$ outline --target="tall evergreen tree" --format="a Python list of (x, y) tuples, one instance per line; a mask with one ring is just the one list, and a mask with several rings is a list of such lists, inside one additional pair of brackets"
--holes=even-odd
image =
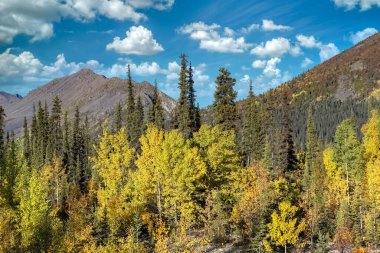
[(128, 92), (127, 97), (127, 104), (126, 123), (126, 130), (128, 137), (129, 141), (131, 141), (133, 137), (136, 125), (134, 123), (136, 122), (134, 117), (135, 115), (135, 105), (134, 96), (133, 85), (130, 68), (130, 66), (128, 63), (127, 75), (128, 73), (127, 88)]
[(195, 104), (196, 100), (196, 98), (194, 86), (193, 73), (193, 69), (190, 61), (188, 72), (187, 81), (187, 92), (189, 115), (191, 131), (193, 133), (198, 131), (200, 127), (200, 125), (198, 122), (198, 117), (197, 112), (198, 114), (198, 109)]
[(290, 174), (289, 172), (294, 171), (297, 167), (297, 160), (294, 148), (294, 144), (291, 125), (289, 113), (289, 92), (288, 87), (284, 87), (284, 88), (281, 106), (282, 106), (281, 133), (281, 139), (279, 153), (279, 161), (282, 161), (278, 165), (280, 173)]
[(157, 83), (155, 80), (155, 85), (154, 92), (152, 100), (152, 106), (149, 111), (148, 118), (148, 122), (154, 124), (157, 128), (161, 129), (164, 128), (164, 117), (163, 112), (162, 101), (159, 95), (159, 92), (157, 87)]
[(71, 154), (72, 156), (71, 150), (70, 125), (68, 118), (68, 113), (67, 110), (64, 114), (63, 133), (63, 165), (67, 170), (72, 163)]
[(187, 70), (187, 57), (184, 53), (180, 55), (181, 61), (181, 68), (179, 77), (179, 81), (178, 85), (180, 90), (180, 94), (177, 106), (175, 110), (174, 121), (174, 127), (179, 129), (185, 138), (189, 138), (192, 133), (190, 117), (189, 111), (190, 105), (189, 107), (188, 93)]
[(242, 135), (242, 143), (243, 151), (246, 157), (246, 162), (248, 166), (254, 160), (260, 160), (263, 156), (263, 148), (264, 140), (263, 135), (262, 122), (260, 112), (259, 103), (256, 98), (253, 92), (253, 88), (252, 81), (250, 81), (250, 87), (249, 94), (246, 100), (244, 108), (243, 124)]
[(113, 128), (114, 132), (115, 132), (119, 131), (122, 127), (122, 122), (123, 122), (122, 118), (122, 114), (123, 112), (121, 103), (119, 102), (117, 106), (116, 107), (114, 118), (114, 124)]
[(134, 138), (132, 141), (132, 144), (137, 146), (139, 138), (140, 138), (144, 131), (145, 126), (144, 121), (144, 110), (140, 95), (138, 97), (136, 103), (135, 115), (134, 119), (136, 123)]
[(31, 154), (30, 145), (30, 135), (28, 126), (28, 122), (26, 117), (24, 117), (24, 126), (23, 124), (24, 131), (23, 142), (23, 146), (24, 156), (27, 161), (30, 166), (30, 158)]
[(61, 121), (62, 114), (61, 105), (61, 100), (60, 100), (57, 95), (53, 100), (53, 105), (50, 118), (50, 148), (53, 156), (55, 156), (62, 157), (63, 137)]
[(3, 108), (0, 104), (0, 172), (1, 170), (0, 177), (2, 174), (4, 173), (2, 173), (5, 168), (5, 148), (4, 135), (5, 119), (5, 115), (6, 116)]
[(213, 113), (213, 124), (218, 125), (224, 130), (236, 130), (237, 116), (238, 118), (237, 111), (235, 100), (237, 95), (233, 88), (236, 82), (236, 79), (232, 78), (229, 71), (224, 68), (220, 68), (219, 71), (220, 72), (215, 82), (217, 86), (214, 94)]
[(79, 182), (81, 175), (80, 175), (82, 167), (81, 164), (82, 163), (81, 159), (83, 156), (83, 138), (81, 128), (79, 107), (77, 106), (75, 110), (72, 133), (72, 148), (71, 146), (72, 158), (71, 173), (70, 172), (69, 176), (73, 182)]

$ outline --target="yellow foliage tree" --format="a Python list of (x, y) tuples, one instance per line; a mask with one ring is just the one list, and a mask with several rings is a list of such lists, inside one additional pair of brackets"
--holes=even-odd
[(100, 140), (98, 147), (95, 147), (96, 152), (96, 156), (92, 158), (94, 165), (94, 169), (96, 172), (96, 179), (98, 186), (97, 195), (98, 205), (97, 215), (98, 219), (102, 219), (104, 213), (107, 213), (108, 223), (111, 235), (112, 236), (117, 234), (121, 228), (126, 228), (133, 214), (133, 208), (127, 200), (131, 198), (131, 193), (127, 183), (130, 177), (135, 150), (131, 148), (123, 128), (114, 134), (110, 134), (107, 129), (103, 129), (103, 134)]
[(259, 163), (253, 163), (250, 167), (244, 168), (235, 173), (233, 182), (232, 191), (236, 194), (235, 197), (237, 201), (233, 208), (231, 218), (236, 224), (244, 223), (244, 234), (247, 236), (251, 236), (254, 221), (258, 220), (258, 216), (262, 214), (273, 200), (274, 194), (273, 195), (272, 184), (268, 171)]
[[(201, 183), (206, 171), (206, 166), (198, 153), (198, 149), (189, 145), (184, 139), (178, 130), (171, 131), (166, 133), (154, 127), (148, 127), (146, 134), (140, 138), (142, 152), (139, 156), (136, 162), (137, 170), (133, 180), (136, 194), (136, 201), (144, 206), (143, 218), (147, 224), (152, 219), (169, 221), (170, 226), (176, 229), (183, 228), (179, 231), (182, 235), (186, 234), (187, 229), (191, 227), (196, 220), (197, 214), (200, 208), (196, 200), (197, 193), (203, 186)], [(149, 227), (152, 233), (154, 228), (151, 223)]]
[(297, 222), (299, 220), (295, 217), (299, 207), (292, 206), (290, 202), (284, 201), (279, 204), (279, 213), (273, 211), (272, 218), (272, 222), (268, 226), (269, 230), (268, 237), (273, 241), (275, 245), (284, 247), (286, 253), (287, 249), (287, 245), (293, 245), (297, 243), (300, 233), (304, 230), (306, 225), (304, 220)]
[(323, 160), (325, 167), (327, 178), (326, 177), (327, 194), (328, 204), (331, 210), (336, 211), (339, 206), (341, 202), (347, 195), (348, 188), (346, 183), (344, 179), (344, 173), (342, 167), (338, 167), (334, 159), (334, 150), (330, 147), (325, 149), (323, 153)]
[(380, 212), (380, 116), (378, 111), (372, 111), (372, 114), (368, 122), (364, 125), (362, 129), (363, 135), (363, 145), (365, 150), (364, 155), (366, 160), (367, 198), (368, 208), (368, 212), (365, 218), (366, 228), (366, 233), (368, 238), (375, 244), (380, 242), (380, 220), (378, 215)]

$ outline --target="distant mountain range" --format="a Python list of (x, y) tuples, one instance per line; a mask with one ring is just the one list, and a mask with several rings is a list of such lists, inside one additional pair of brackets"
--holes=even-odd
[[(127, 89), (127, 80), (118, 78), (106, 78), (105, 76), (99, 75), (88, 69), (83, 69), (78, 72), (69, 76), (55, 79), (50, 82), (31, 91), (28, 95), (23, 98), (5, 93), (0, 93), (0, 103), (5, 109), (6, 116), (7, 114), (5, 131), (15, 131), (17, 135), (22, 129), (24, 119), (25, 115), (30, 123), (33, 115), (33, 106), (37, 107), (40, 100), (44, 105), (46, 101), (50, 109), (52, 103), (52, 99), (57, 95), (62, 101), (62, 110), (68, 112), (72, 117), (76, 106), (79, 106), (80, 112), (87, 115), (91, 124), (98, 127), (107, 117), (111, 117), (117, 104), (121, 102), (125, 110), (126, 107)], [(154, 87), (146, 81), (141, 83), (135, 83), (135, 95), (141, 97), (143, 105), (146, 110), (151, 106)], [(159, 92), (163, 103), (164, 112), (168, 116), (172, 111), (176, 104), (175, 100), (162, 92)]]

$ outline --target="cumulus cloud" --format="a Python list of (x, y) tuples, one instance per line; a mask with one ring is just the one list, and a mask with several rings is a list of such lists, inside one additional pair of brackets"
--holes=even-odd
[(277, 57), (281, 56), (286, 53), (288, 53), (291, 49), (291, 45), (289, 40), (285, 38), (281, 37), (270, 40), (264, 43), (262, 43), (251, 50), (251, 53), (260, 57), (268, 57), (266, 56), (273, 57)]
[(245, 38), (241, 37), (235, 38), (233, 30), (229, 28), (224, 28), (224, 37), (219, 33), (218, 29), (221, 28), (219, 25), (215, 24), (208, 25), (203, 22), (197, 22), (189, 24), (183, 26), (178, 29), (178, 33), (187, 34), (194, 40), (200, 41), (200, 48), (209, 51), (213, 52), (226, 53), (241, 53), (245, 51), (252, 46), (250, 44), (245, 42)]
[(354, 44), (356, 44), (365, 39), (378, 32), (378, 30), (374, 28), (367, 28), (361, 31), (357, 31), (356, 33), (351, 33), (349, 40)]
[(267, 62), (266, 60), (256, 60), (252, 62), (252, 67), (256, 69), (261, 69), (265, 67)]
[(312, 48), (316, 48), (320, 50), (319, 52), (320, 60), (323, 61), (327, 60), (336, 55), (340, 52), (340, 51), (334, 43), (323, 44), (323, 43), (319, 41), (313, 36), (307, 36), (300, 34), (296, 36), (297, 40), (302, 47), (312, 49)]
[(249, 76), (250, 75), (245, 74), (240, 80), (240, 82), (245, 83), (249, 83), (251, 79)]
[(336, 6), (345, 8), (347, 10), (351, 10), (359, 6), (362, 12), (370, 9), (373, 7), (380, 7), (380, 0), (334, 0), (334, 2)]
[(12, 49), (8, 49), (4, 52), (0, 54), (0, 80), (2, 83), (23, 81), (30, 82), (43, 82), (58, 77), (71, 74), (78, 71), (83, 68), (89, 68), (101, 72), (105, 67), (96, 60), (90, 60), (86, 62), (81, 62), (77, 63), (73, 62), (67, 62), (65, 58), (64, 54), (59, 54), (57, 57), (55, 62), (49, 65), (45, 65), (29, 51), (25, 51), (17, 55), (12, 52)]
[(15, 36), (22, 34), (27, 35), (31, 37), (31, 42), (51, 38), (54, 34), (53, 23), (59, 21), (63, 18), (69, 18), (83, 22), (87, 22), (92, 20), (99, 16), (104, 16), (111, 19), (122, 20), (128, 20), (136, 22), (147, 19), (146, 15), (140, 12), (139, 9), (147, 9), (151, 8), (159, 10), (164, 10), (170, 8), (174, 4), (174, 0), (78, 0), (68, 0), (64, 1), (58, 0), (37, 0), (33, 1), (15, 0), (2, 0), (0, 4), (0, 44), (11, 44)]
[(115, 37), (112, 43), (108, 44), (106, 47), (107, 50), (114, 50), (120, 54), (141, 55), (150, 55), (155, 54), (164, 50), (164, 48), (154, 39), (151, 31), (146, 28), (142, 26), (132, 26), (126, 33), (126, 38), (122, 39), (119, 37)]
[(263, 72), (264, 76), (269, 77), (275, 77), (277, 78), (281, 76), (281, 72), (280, 69), (277, 68), (277, 63), (278, 65), (281, 61), (281, 59), (277, 57), (273, 57), (275, 58), (272, 58), (266, 62), (266, 66), (264, 67)]
[(314, 62), (310, 59), (306, 57), (302, 62), (301, 65), (302, 68), (306, 68), (313, 64)]
[(273, 20), (269, 20), (265, 19), (263, 21), (262, 19), (262, 24), (256, 24), (254, 23), (246, 27), (239, 29), (239, 32), (242, 33), (246, 34), (250, 33), (255, 30), (260, 30), (268, 32), (275, 31), (288, 31), (293, 29), (289, 26), (275, 24)]
[(252, 31), (260, 29), (260, 24), (252, 24), (247, 27), (244, 27), (239, 30), (242, 33), (251, 33)]
[(262, 22), (262, 30), (265, 31), (287, 31), (293, 29), (289, 26), (279, 25), (274, 23), (274, 21), (270, 20), (266, 20), (265, 18)]

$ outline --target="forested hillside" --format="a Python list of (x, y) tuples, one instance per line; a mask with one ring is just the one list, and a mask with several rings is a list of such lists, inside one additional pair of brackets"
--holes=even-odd
[[(339, 87), (333, 92), (320, 83), (309, 84), (307, 77), (323, 70), (319, 67), (278, 88), (260, 96), (254, 94), (252, 81), (248, 97), (241, 104), (236, 101), (235, 80), (227, 69), (221, 67), (215, 81), (216, 87), (208, 121), (201, 120), (201, 109), (197, 106), (192, 68), (186, 55), (182, 54), (178, 85), (180, 96), (168, 122), (160, 92), (154, 87), (148, 109), (144, 109), (141, 96), (137, 95), (130, 68), (126, 69), (128, 76), (123, 87), (127, 92), (124, 98), (125, 107), (118, 103), (100, 127), (102, 133), (95, 138), (92, 127), (94, 122), (77, 107), (70, 114), (62, 110), (62, 99), (57, 95), (49, 102), (39, 101), (30, 121), (25, 116), (22, 135), (18, 139), (13, 132), (4, 132), (6, 119), (14, 115), (6, 115), (0, 106), (0, 242), (0, 252), (209, 252), (228, 245), (231, 252), (299, 252), (303, 251), (326, 252), (332, 250), (361, 252), (380, 249), (380, 113), (376, 96), (368, 97), (377, 86), (366, 88), (349, 97), (337, 97)], [(337, 57), (326, 63), (338, 62), (336, 66), (345, 66)], [(377, 72), (370, 75), (377, 79)]]

